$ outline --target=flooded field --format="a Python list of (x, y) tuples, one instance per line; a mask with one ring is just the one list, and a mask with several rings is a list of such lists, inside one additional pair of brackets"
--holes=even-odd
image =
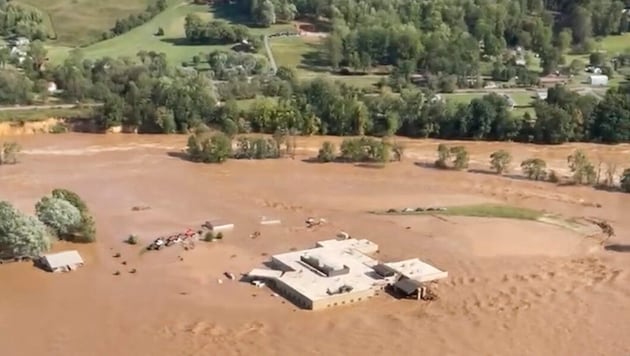
[[(3, 355), (296, 355), (399, 355), (411, 349), (430, 355), (628, 355), (630, 351), (630, 254), (604, 249), (598, 242), (561, 227), (535, 222), (456, 217), (441, 219), (430, 216), (383, 216), (368, 214), (369, 210), (491, 202), (517, 205), (572, 217), (596, 217), (606, 219), (617, 231), (610, 244), (630, 246), (630, 194), (599, 191), (588, 187), (562, 186), (480, 173), (441, 171), (419, 165), (435, 160), (438, 140), (405, 141), (405, 160), (377, 169), (345, 164), (315, 164), (302, 161), (316, 154), (323, 138), (298, 138), (299, 154), (295, 159), (256, 161), (230, 161), (222, 165), (202, 165), (183, 160), (175, 155), (185, 147), (186, 137), (74, 134), (17, 136), (23, 148), (20, 164), (0, 167), (0, 198), (31, 214), (37, 200), (58, 186), (76, 191), (87, 201), (97, 221), (98, 242), (90, 245), (55, 244), (55, 250), (78, 248), (87, 265), (73, 274), (49, 274), (26, 264), (0, 265), (0, 343)], [(449, 278), (439, 283), (437, 302), (398, 301), (384, 294), (366, 303), (319, 312), (303, 311), (268, 290), (225, 279), (226, 270), (237, 275), (259, 266), (273, 253), (310, 247), (315, 241), (332, 237), (340, 230), (379, 243), (383, 260), (419, 257), (449, 272)], [(487, 169), (489, 153), (501, 148), (511, 151), (516, 166), (525, 158), (540, 157), (561, 174), (567, 174), (566, 157), (579, 146), (595, 161), (619, 163), (619, 171), (630, 166), (630, 146), (565, 145), (556, 146), (486, 143), (463, 143), (471, 153), (471, 169)], [(145, 245), (156, 237), (195, 227), (214, 217), (234, 222), (237, 228), (218, 243), (200, 243), (189, 252), (177, 247), (143, 254), (142, 247), (122, 243), (129, 234), (137, 234)], [(324, 217), (329, 223), (315, 230), (304, 228), (305, 217)], [(259, 226), (260, 216), (282, 219), (280, 226)], [(149, 206), (149, 210), (133, 211), (133, 206)], [(256, 240), (249, 237), (256, 229), (262, 233)]]

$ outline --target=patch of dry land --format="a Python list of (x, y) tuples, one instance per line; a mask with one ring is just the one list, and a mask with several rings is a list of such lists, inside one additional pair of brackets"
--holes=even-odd
[[(505, 204), (539, 210), (567, 217), (600, 217), (612, 223), (618, 235), (606, 243), (630, 245), (630, 195), (600, 191), (585, 187), (558, 186), (484, 174), (443, 171), (417, 166), (414, 162), (435, 160), (436, 141), (408, 141), (405, 161), (377, 169), (344, 164), (309, 164), (298, 158), (262, 161), (231, 161), (222, 165), (194, 164), (167, 154), (184, 148), (185, 136), (151, 136), (66, 134), (17, 137), (24, 149), (20, 165), (0, 167), (0, 197), (29, 212), (38, 199), (58, 186), (75, 190), (87, 201), (97, 220), (98, 243), (78, 246), (87, 265), (69, 274), (46, 273), (22, 262), (0, 266), (0, 343), (3, 355), (364, 355), (420, 354), (432, 355), (630, 355), (630, 253), (610, 251), (578, 231), (538, 221), (428, 214), (399, 216), (367, 213), (378, 209), (475, 204)], [(303, 311), (268, 290), (224, 278), (223, 272), (243, 273), (261, 265), (266, 255), (313, 246), (315, 241), (333, 237), (340, 229), (380, 244), (379, 258), (386, 261), (418, 257), (450, 273), (436, 288), (440, 299), (430, 302), (398, 300), (383, 294), (369, 301), (319, 312)], [(196, 249), (185, 251), (179, 247), (142, 253), (142, 248), (121, 243), (131, 233), (138, 234), (143, 245), (160, 235), (195, 227), (209, 218), (226, 218), (237, 225), (221, 242), (197, 243)], [(470, 149), (473, 167), (486, 168), (489, 153), (502, 147), (511, 151), (515, 162), (534, 156), (545, 158), (550, 166), (560, 169), (577, 145), (551, 147), (492, 143), (462, 143)], [(629, 146), (578, 145), (591, 155), (630, 164)], [(314, 154), (322, 138), (299, 138), (304, 158)], [(329, 223), (316, 229), (305, 229), (304, 221), (307, 216), (325, 217)], [(260, 215), (283, 219), (280, 226), (259, 226)], [(133, 211), (132, 206), (151, 206), (149, 210)], [(249, 235), (259, 229), (262, 235), (253, 240)], [(62, 250), (69, 246), (56, 244), (55, 249)]]

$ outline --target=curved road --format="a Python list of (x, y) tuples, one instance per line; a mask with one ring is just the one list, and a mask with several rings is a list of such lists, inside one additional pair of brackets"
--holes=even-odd
[[(53, 104), (51, 105), (26, 105), (4, 106), (0, 106), (0, 111), (11, 111), (32, 110), (36, 110), (59, 109), (69, 109), (74, 108), (78, 106), (77, 104)], [(101, 106), (101, 103), (88, 103), (84, 104), (81, 104), (81, 107), (90, 107)]]
[(271, 66), (272, 72), (275, 75), (277, 71), (277, 66), (271, 50), (271, 48), (269, 44), (269, 39), (268, 35), (264, 35), (264, 44), (269, 60)]

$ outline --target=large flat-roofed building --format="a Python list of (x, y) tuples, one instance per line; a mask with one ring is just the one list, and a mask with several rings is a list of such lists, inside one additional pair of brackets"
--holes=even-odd
[(402, 278), (414, 279), (419, 284), (447, 277), (447, 273), (440, 270), (417, 259), (391, 263), (381, 263), (369, 255), (378, 252), (378, 245), (368, 240), (347, 239), (341, 240), (332, 239), (318, 242), (314, 248), (275, 255), (271, 259), (271, 265), (274, 270), (254, 269), (247, 275), (249, 279), (266, 281), (273, 284), (273, 288), (297, 305), (305, 309), (317, 310), (362, 301), (374, 296), (377, 291), (394, 284)]

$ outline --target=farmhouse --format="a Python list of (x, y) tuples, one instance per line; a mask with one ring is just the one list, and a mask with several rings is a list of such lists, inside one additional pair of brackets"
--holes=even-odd
[(79, 254), (76, 250), (69, 250), (71, 251), (66, 251), (52, 254), (48, 254), (41, 257), (39, 261), (40, 265), (45, 269), (51, 272), (66, 272), (74, 270), (79, 267), (83, 266), (84, 262)]
[(404, 285), (405, 295), (422, 295), (423, 284), (448, 277), (448, 273), (438, 269), (417, 259), (412, 259), (391, 263), (381, 263), (370, 256), (378, 251), (378, 245), (368, 240), (350, 239), (340, 240), (334, 239), (317, 242), (316, 247), (310, 249), (274, 255), (269, 263), (274, 270), (254, 269), (247, 274), (247, 279), (263, 281), (273, 286), (276, 291), (297, 305), (305, 309), (319, 310), (366, 300), (375, 295), (377, 291), (390, 287), (396, 289), (395, 285)]

